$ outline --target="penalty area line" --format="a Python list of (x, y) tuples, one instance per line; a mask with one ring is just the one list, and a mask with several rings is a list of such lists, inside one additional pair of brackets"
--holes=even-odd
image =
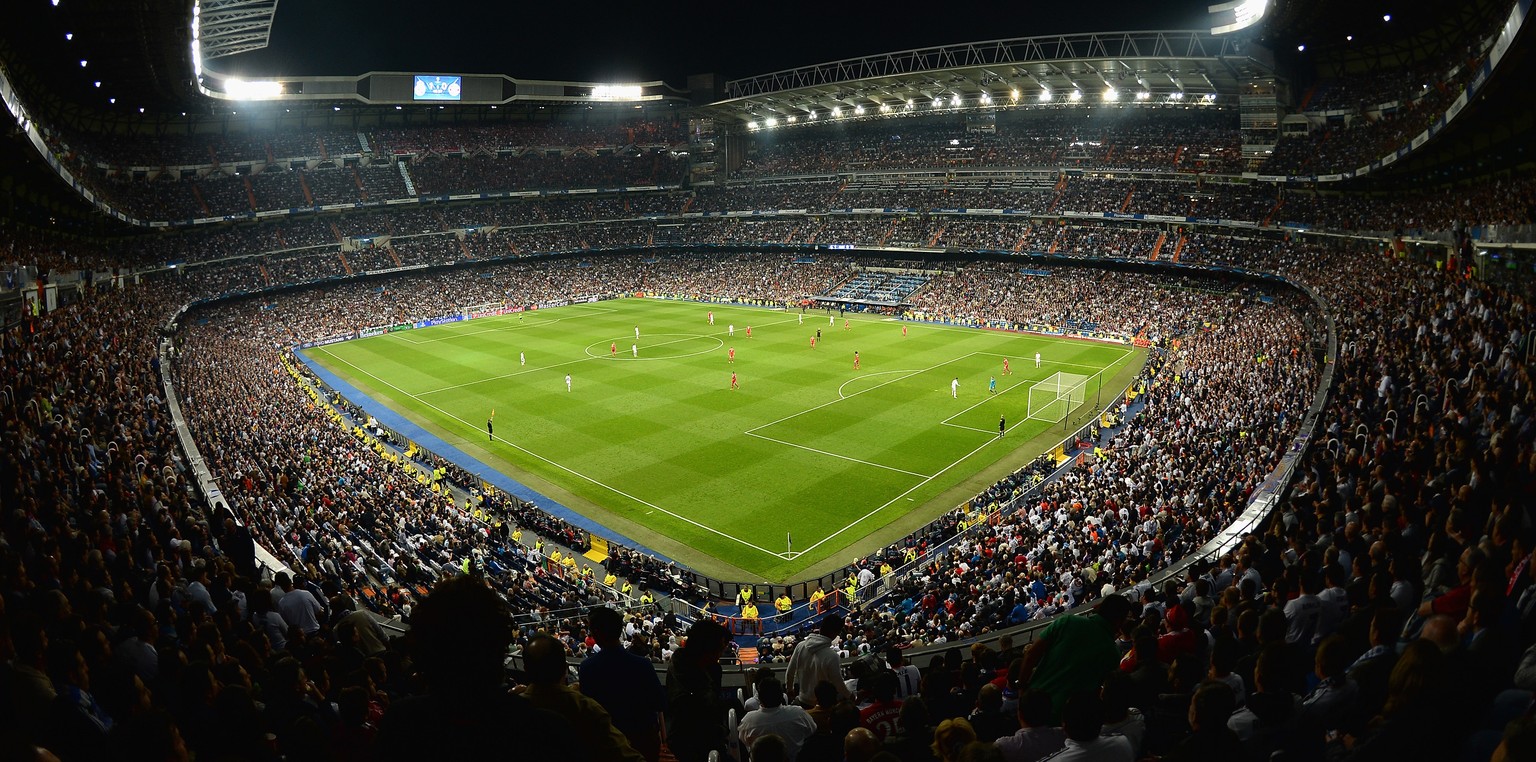
[[(676, 519), (723, 538), (768, 555), (782, 558), (780, 553), (766, 549), (646, 501), (521, 446), (498, 436), (494, 439), (524, 454), (631, 501), (663, 513)], [(478, 434), (479, 426), (426, 401), (363, 369), (335, 355), (323, 346), (317, 349), (364, 376), (372, 379), (461, 424)]]

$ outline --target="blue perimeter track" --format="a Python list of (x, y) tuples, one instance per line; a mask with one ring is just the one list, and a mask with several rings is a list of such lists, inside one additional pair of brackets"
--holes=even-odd
[(522, 500), (535, 503), (538, 508), (587, 532), (634, 550), (638, 550), (668, 563), (674, 563), (672, 559), (539, 493), (448, 443), (386, 405), (379, 402), (310, 358), (305, 350), (295, 349), (295, 354), (311, 372), (353, 404), (366, 411), (385, 426), (501, 490)]

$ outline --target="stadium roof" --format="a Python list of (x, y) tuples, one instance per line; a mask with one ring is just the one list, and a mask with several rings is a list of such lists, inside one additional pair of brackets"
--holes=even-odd
[(743, 124), (766, 118), (795, 121), (868, 114), (920, 112), (931, 109), (1022, 106), (1068, 102), (1208, 103), (1235, 100), (1245, 80), (1270, 76), (1275, 72), (1269, 51), (1238, 36), (1217, 36), (1206, 30), (1168, 30), (1048, 35), (932, 47), (847, 59), (726, 82), (727, 98), (708, 107), (719, 117)]

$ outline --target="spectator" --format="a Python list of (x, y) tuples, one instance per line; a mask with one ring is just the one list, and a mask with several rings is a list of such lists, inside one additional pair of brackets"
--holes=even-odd
[(596, 607), (589, 612), (588, 620), (591, 634), (598, 648), (595, 652), (581, 663), (579, 687), (582, 693), (595, 700), (606, 709), (612, 718), (613, 724), (649, 762), (656, 762), (660, 755), (659, 714), (664, 709), (665, 693), (650, 661), (623, 650), (621, 643), (622, 615), (609, 607)]
[(1010, 736), (997, 739), (995, 743), (1007, 762), (1033, 762), (1044, 758), (1063, 748), (1066, 740), (1065, 732), (1059, 727), (1051, 725), (1051, 696), (1040, 690), (1029, 690), (1020, 696), (1017, 712), (1020, 729)]
[(539, 633), (523, 648), (524, 666), (531, 682), (520, 695), (533, 706), (561, 716), (575, 729), (574, 742), (588, 758), (596, 760), (624, 760), (628, 762), (642, 762), (643, 756), (630, 745), (624, 735), (613, 724), (607, 712), (598, 702), (565, 684), (568, 670), (564, 645), (557, 639), (545, 633)]
[[(538, 759), (591, 759), (584, 751), (570, 747), (576, 731), (564, 718), (533, 706), (506, 691), (503, 661), (513, 633), (511, 617), (503, 600), (479, 579), (465, 575), (441, 582), (413, 611), (410, 638), (415, 664), (425, 681), (426, 693), (392, 702), (380, 725), (376, 743), (384, 760), (418, 760), (436, 757), (465, 759), (492, 755), (505, 748), (509, 738), (518, 738), (519, 753)], [(422, 733), (421, 728), (442, 728), (446, 732)]]
[(1093, 615), (1084, 617), (1060, 617), (1042, 632), (1026, 653), (1020, 681), (1032, 689), (1043, 691), (1051, 695), (1056, 714), (1064, 707), (1067, 697), (1080, 690), (1096, 690), (1108, 673), (1114, 669), (1119, 660), (1119, 652), (1115, 641), (1130, 610), (1129, 602), (1119, 595), (1112, 595), (1104, 598), (1095, 608)]
[(711, 751), (718, 750), (723, 754), (726, 747), (726, 707), (720, 699), (720, 672), (719, 661), (724, 651), (727, 637), (723, 627), (713, 621), (703, 620), (693, 624), (689, 629), (683, 646), (673, 653), (667, 676), (667, 746), (680, 762), (704, 762)]
[(803, 743), (817, 731), (816, 723), (802, 708), (785, 702), (783, 685), (775, 677), (770, 677), (759, 683), (759, 697), (762, 707), (746, 713), (740, 721), (738, 732), (741, 743), (753, 748), (757, 739), (769, 735), (776, 736), (782, 741), (787, 759), (793, 762), (798, 756)]
[(808, 636), (797, 645), (790, 659), (784, 681), (791, 696), (796, 696), (808, 686), (813, 687), (824, 680), (839, 688), (839, 696), (849, 698), (850, 694), (842, 678), (838, 654), (833, 643), (842, 635), (844, 620), (839, 614), (830, 614), (823, 619), (817, 632)]
[(1054, 762), (1080, 762), (1086, 760), (1109, 762), (1130, 762), (1135, 759), (1130, 741), (1123, 736), (1105, 736), (1101, 734), (1103, 723), (1103, 709), (1101, 700), (1091, 692), (1076, 694), (1068, 700), (1063, 710), (1063, 722), (1066, 739), (1063, 749), (1045, 758)]

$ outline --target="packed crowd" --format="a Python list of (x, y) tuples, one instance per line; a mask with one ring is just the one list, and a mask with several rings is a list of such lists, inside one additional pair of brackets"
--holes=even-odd
[(747, 161), (735, 174), (742, 176), (821, 174), (866, 169), (936, 169), (962, 167), (1054, 167), (1183, 171), (1230, 173), (1241, 171), (1240, 136), (1232, 114), (1215, 110), (1131, 112), (1084, 115), (1069, 111), (1000, 113), (988, 130), (975, 129), (960, 115), (917, 117), (887, 122), (800, 127), (793, 129), (758, 131), (748, 149)]
[[(1411, 744), (1490, 749), (1503, 717), (1523, 712), (1514, 663), (1534, 638), (1529, 491), (1536, 478), (1529, 423), (1528, 314), (1522, 297), (1367, 249), (1196, 234), (1184, 245), (1190, 260), (1276, 271), (1312, 287), (1341, 320), (1336, 398), (1292, 500), (1267, 531), (1176, 585), (1154, 588), (1146, 579), (1221, 529), (1285, 450), (1316, 379), (1310, 327), (1295, 300), (1233, 285), (1062, 268), (1028, 278), (1003, 265), (971, 264), (933, 282), (916, 297), (937, 317), (1065, 324), (1144, 337), (1158, 348), (1139, 380), (1137, 413), (1081, 467), (1050, 483), (1022, 506), (938, 550), (980, 506), (1005, 503), (1034, 485), (1039, 468), (1012, 475), (927, 531), (864, 561), (865, 569), (917, 560), (880, 604), (853, 612), (832, 653), (885, 653), (889, 647), (954, 643), (1130, 587), (1134, 619), (1115, 625), (1145, 729), (1136, 749), (1173, 754), (1187, 743), (1239, 743), (1244, 757), (1282, 748), (1306, 758), (1328, 743), (1347, 758), (1375, 758)], [(213, 513), (186, 492), (187, 473), (158, 395), (155, 328), (172, 307), (212, 286), (189, 278), (96, 292), (5, 334), (7, 506), (0, 586), (12, 651), (6, 696), (27, 737), (73, 759), (99, 756), (108, 740), (124, 749), (179, 742), (210, 758), (248, 756), (267, 732), (283, 754), (339, 756), (341, 739), (368, 734), (393, 697), (408, 705), (414, 664), (383, 642), (364, 610), (410, 615), (435, 579), (468, 567), (503, 593), (524, 633), (519, 648), (537, 653), (535, 630), (555, 630), (563, 652), (593, 655), (581, 610), (628, 597), (596, 579), (551, 574), (539, 544), (581, 548), (581, 533), (510, 497), (441, 489), (430, 459), (392, 458), (349, 426), (367, 413), (343, 407), (340, 423), (324, 403), (336, 401), (281, 350), (284, 345), (488, 302), (537, 303), (632, 289), (699, 297), (731, 282), (739, 299), (815, 294), (845, 277), (847, 260), (795, 265), (788, 257), (646, 259), (634, 255), (553, 266), (526, 262), (321, 289), (209, 308), (179, 334), (173, 367), (190, 425), (233, 510)], [(964, 715), (996, 732), (1025, 713), (981, 701), (980, 684), (995, 680), (1007, 708), (1053, 683), (1029, 677), (1062, 641), (1045, 634), (1046, 652), (1031, 665), (983, 651), (922, 679), (928, 723), (913, 713), (907, 738), (934, 738), (926, 726)], [(684, 624), (664, 617), (627, 617), (618, 646), (659, 659), (693, 658)], [(343, 272), (335, 251), (267, 258), (258, 271), (272, 284)], [(677, 571), (622, 548), (610, 568), (651, 588), (686, 595)], [(1066, 743), (1093, 744), (1063, 688), (1030, 728), (1069, 720)], [(259, 582), (249, 550), (258, 542), (293, 571), (287, 581)], [(561, 232), (555, 241), (635, 241), (649, 226)], [(1080, 226), (1044, 226), (1069, 249), (1122, 232), (1063, 233)], [(1426, 738), (1418, 730), (1449, 711), (1465, 731)], [(1352, 690), (1356, 712), (1307, 713)], [(1210, 709), (1207, 665), (1233, 702)], [(852, 694), (867, 705), (884, 700), (879, 675)], [(767, 660), (791, 661), (795, 643), (760, 643)], [(1117, 709), (1126, 686), (1104, 685), (1105, 702)], [(779, 221), (705, 223), (725, 231)], [(1398, 696), (1411, 680), (1442, 689)], [(528, 252), (552, 247), (527, 233)], [(212, 247), (245, 235), (208, 235)], [(879, 236), (891, 222), (863, 222)]]

